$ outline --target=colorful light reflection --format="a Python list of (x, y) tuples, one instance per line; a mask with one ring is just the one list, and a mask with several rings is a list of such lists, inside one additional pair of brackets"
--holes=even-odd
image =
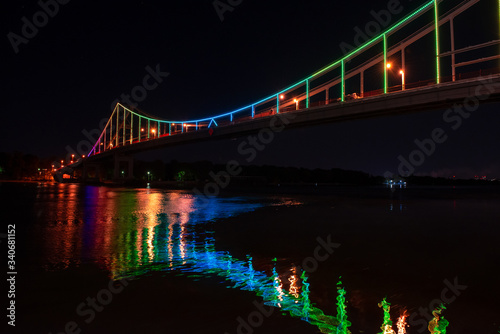
[[(228, 287), (252, 292), (267, 304), (277, 308), (293, 317), (301, 319), (317, 327), (321, 333), (336, 333), (340, 323), (334, 315), (327, 315), (310, 300), (309, 285), (306, 273), (295, 267), (279, 266), (277, 261), (268, 260), (269, 269), (257, 270), (254, 266), (254, 258), (250, 255), (241, 260), (234, 257), (228, 252), (216, 249), (214, 233), (209, 224), (216, 218), (223, 218), (254, 210), (263, 205), (233, 198), (229, 199), (214, 198), (202, 203), (200, 198), (186, 193), (168, 193), (149, 189), (129, 191), (104, 188), (60, 185), (57, 202), (67, 204), (60, 205), (54, 215), (55, 221), (71, 219), (76, 223), (59, 223), (44, 228), (43, 235), (46, 239), (45, 250), (49, 255), (45, 257), (51, 264), (47, 269), (77, 265), (82, 258), (90, 259), (109, 271), (112, 279), (128, 277), (132, 280), (150, 272), (170, 272), (197, 280), (205, 278), (219, 277), (224, 285)], [(76, 201), (76, 193), (83, 191), (86, 199), (82, 202)], [(259, 265), (266, 269), (265, 259), (259, 259)], [(346, 316), (344, 311), (342, 326), (346, 326)]]

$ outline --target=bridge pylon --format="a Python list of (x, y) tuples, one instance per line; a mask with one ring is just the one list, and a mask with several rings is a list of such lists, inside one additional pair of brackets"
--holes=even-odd
[(104, 169), (103, 171), (104, 166), (100, 163), (96, 162), (84, 162), (83, 164), (83, 168), (82, 172), (81, 179), (83, 183), (89, 183), (96, 182), (98, 183), (103, 182), (105, 174)]

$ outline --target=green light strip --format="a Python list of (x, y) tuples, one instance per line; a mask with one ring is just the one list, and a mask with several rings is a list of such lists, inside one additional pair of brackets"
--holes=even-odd
[(277, 112), (275, 113), (279, 114), (279, 109), (280, 103), (279, 98), (280, 100), (280, 94), (277, 94)]
[(426, 4), (421, 7), (394, 25), (384, 32), (368, 41), (349, 53), (341, 59), (337, 61), (318, 71), (309, 77), (309, 79), (314, 77), (322, 73), (331, 69), (339, 64), (343, 60), (349, 59), (354, 55), (371, 45), (378, 41), (383, 35), (390, 34), (395, 30), (408, 21), (423, 11), (428, 9), (429, 7), (433, 5), (436, 0), (431, 0)]
[(341, 62), (341, 101), (344, 102), (345, 100), (345, 63), (343, 59)]
[(439, 84), (440, 82), (440, 74), (439, 47), (439, 25), (438, 4), (438, 0), (434, 0), (435, 23), (435, 27), (436, 45), (436, 83)]
[(141, 129), (141, 118), (139, 115), (139, 123), (138, 132), (139, 142), (141, 142), (141, 138), (142, 134)]
[(387, 94), (388, 90), (388, 77), (387, 58), (387, 38), (385, 34), (383, 36), (384, 58), (384, 94)]

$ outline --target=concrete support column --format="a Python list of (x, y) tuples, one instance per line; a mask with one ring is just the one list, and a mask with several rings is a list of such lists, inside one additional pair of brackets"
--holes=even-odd
[(132, 157), (130, 157), (128, 161), (128, 171), (127, 178), (133, 179), (134, 177), (133, 168), (133, 164), (134, 162)]
[(101, 170), (102, 167), (101, 164), (95, 162), (91, 163), (87, 163), (85, 162), (83, 163), (82, 176), (82, 180), (84, 183), (87, 182), (98, 182), (102, 181), (102, 177)]
[(118, 179), (120, 176), (120, 162), (119, 158), (115, 155), (114, 163), (113, 174), (113, 179)]
[[(134, 160), (132, 156), (125, 156), (115, 155), (114, 157), (114, 161), (113, 178), (115, 179), (119, 179), (124, 177), (129, 178), (133, 178), (133, 164)], [(122, 176), (122, 170), (127, 172), (125, 173)]]

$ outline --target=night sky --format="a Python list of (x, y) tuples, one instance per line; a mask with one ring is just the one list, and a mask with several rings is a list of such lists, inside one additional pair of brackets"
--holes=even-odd
[[(53, 155), (64, 158), (67, 146), (76, 148), (79, 142), (86, 139), (82, 131), (91, 131), (99, 127), (101, 120), (110, 116), (113, 102), (143, 83), (148, 67), (169, 73), (137, 106), (141, 110), (161, 118), (180, 120), (198, 118), (230, 111), (258, 100), (300, 80), (342, 56), (341, 42), (353, 44), (356, 26), (364, 29), (366, 23), (375, 20), (370, 12), (386, 9), (390, 1), (382, 0), (362, 1), (330, 0), (290, 1), (232, 0), (234, 10), (224, 12), (222, 22), (211, 0), (147, 1), (108, 1), (104, 3), (73, 0), (58, 6), (58, 12), (20, 45), (16, 54), (9, 37), (9, 32), (22, 36), (23, 16), (30, 22), (42, 9), (36, 1), (18, 1), (1, 4), (3, 40), (2, 47), (2, 116), (0, 136), (0, 151), (18, 151), (45, 157)], [(498, 104), (484, 104), (455, 131), (443, 121), (443, 110), (386, 118), (380, 118), (289, 130), (279, 134), (252, 163), (313, 168), (339, 168), (359, 170), (378, 175), (397, 170), (400, 155), (407, 157), (416, 147), (413, 140), (428, 138), (435, 127), (442, 127), (449, 137), (414, 173), (421, 175), (469, 177), (486, 174), (489, 178), (500, 177), (500, 158), (498, 151), (500, 140)], [(188, 145), (141, 154), (137, 158), (188, 161), (209, 160), (222, 164), (233, 158), (244, 163), (236, 148), (242, 139)], [(483, 0), (473, 9), (472, 16), (484, 15), (478, 24), (467, 24), (469, 18), (457, 19), (457, 48), (498, 39), (498, 2), (491, 0)], [(432, 77), (432, 40), (425, 40), (408, 51), (407, 81)], [(401, 0), (399, 4), (400, 13), (391, 15), (392, 24), (426, 2)], [(481, 66), (488, 68), (499, 66), (495, 61)], [(449, 51), (449, 43), (443, 41), (442, 51)], [(444, 6), (451, 6), (459, 1), (446, 0)], [(394, 74), (390, 79), (395, 86), (399, 77)], [(428, 55), (418, 53), (429, 49)], [(372, 76), (367, 81), (380, 80)]]

